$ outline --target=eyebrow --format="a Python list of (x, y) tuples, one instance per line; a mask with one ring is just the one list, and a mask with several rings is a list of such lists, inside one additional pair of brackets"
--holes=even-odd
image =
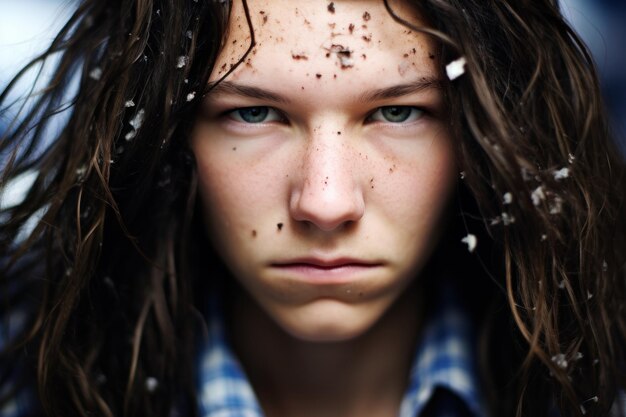
[(280, 95), (264, 89), (257, 87), (239, 84), (227, 81), (222, 81), (218, 83), (210, 83), (207, 90), (206, 96), (225, 94), (231, 94), (245, 97), (271, 101), (285, 104), (289, 104), (289, 100)]
[[(371, 102), (405, 96), (414, 93), (429, 89), (441, 89), (444, 83), (439, 79), (435, 77), (422, 77), (414, 82), (386, 87), (362, 93), (359, 97), (359, 101), (364, 102)], [(270, 101), (278, 103), (289, 104), (290, 100), (281, 95), (271, 91), (258, 87), (240, 84), (228, 81), (222, 81), (218, 83), (210, 83), (207, 90), (206, 96), (228, 94)]]
[(358, 98), (363, 102), (370, 102), (400, 97), (430, 89), (443, 89), (443, 81), (435, 77), (421, 77), (420, 79), (414, 82), (387, 87), (365, 92)]

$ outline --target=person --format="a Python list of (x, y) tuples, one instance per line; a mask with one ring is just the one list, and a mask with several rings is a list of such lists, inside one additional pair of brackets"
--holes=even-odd
[[(25, 174), (34, 178), (23, 200), (1, 206), (1, 416), (188, 416), (595, 416), (624, 415), (618, 398), (625, 385), (626, 294), (624, 196), (624, 165), (611, 139), (591, 57), (550, 0), (484, 2), (384, 0), (296, 2), (285, 0), (83, 2), (52, 44), (31, 66), (58, 55), (57, 72), (10, 125), (1, 143), (3, 189)], [(48, 126), (66, 108), (67, 121), (51, 139)], [(14, 81), (0, 97), (7, 109), (6, 96)]]

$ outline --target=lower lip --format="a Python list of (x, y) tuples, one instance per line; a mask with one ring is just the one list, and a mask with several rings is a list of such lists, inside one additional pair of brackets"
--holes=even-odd
[(328, 267), (309, 264), (289, 264), (287, 265), (274, 265), (273, 267), (292, 278), (309, 282), (315, 284), (321, 285), (338, 284), (343, 284), (364, 278), (370, 273), (380, 267), (380, 265), (372, 265), (350, 264)]

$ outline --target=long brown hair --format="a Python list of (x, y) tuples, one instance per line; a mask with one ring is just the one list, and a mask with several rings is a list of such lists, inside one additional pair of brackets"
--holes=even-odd
[[(37, 386), (43, 409), (49, 415), (169, 415), (172, 409), (190, 415), (196, 414), (193, 354), (201, 324), (193, 294), (203, 280), (216, 275), (212, 262), (198, 262), (196, 253), (209, 250), (195, 225), (195, 164), (186, 142), (199, 101), (223, 42), (228, 19), (227, 1), (120, 0), (108, 2), (84, 0), (48, 50), (30, 64), (31, 68), (56, 55), (60, 56), (55, 73), (44, 90), (33, 93), (32, 105), (12, 121), (0, 144), (4, 164), (0, 187), (23, 172), (35, 170), (38, 176), (22, 203), (0, 209), (0, 289), (0, 318), (18, 310), (28, 312), (25, 324), (0, 354), (2, 362), (15, 361), (24, 369), (18, 382), (12, 372), (0, 375), (0, 387)], [(488, 279), (493, 306), (483, 312), (483, 364), (486, 383), (492, 388), (494, 415), (544, 416), (555, 406), (565, 415), (606, 415), (620, 386), (624, 388), (626, 329), (626, 223), (624, 217), (624, 163), (611, 140), (591, 58), (583, 44), (562, 19), (555, 0), (487, 1), (429, 0), (414, 3), (433, 27), (413, 29), (429, 32), (441, 41), (441, 65), (464, 56), (468, 72), (448, 85), (450, 124), (459, 139), (459, 157), (463, 171), (460, 213), (468, 233), (479, 235), (479, 251), (472, 259)], [(48, 126), (66, 106), (67, 122), (51, 140)], [(20, 104), (6, 104), (15, 80), (0, 96), (2, 116)], [(35, 214), (42, 217), (32, 231), (27, 225)], [(392, 17), (409, 25), (389, 7)], [(67, 88), (78, 78), (78, 91)]]

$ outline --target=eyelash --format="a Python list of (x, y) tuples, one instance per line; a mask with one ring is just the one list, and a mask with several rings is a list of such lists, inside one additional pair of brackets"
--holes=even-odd
[[(366, 117), (365, 121), (370, 123), (377, 122), (387, 123), (395, 125), (407, 124), (418, 120), (425, 116), (427, 111), (422, 108), (414, 106), (399, 105), (397, 106), (382, 106), (377, 108)], [(227, 117), (237, 122), (250, 125), (277, 122), (287, 122), (287, 118), (278, 110), (269, 106), (251, 106), (247, 107), (238, 108), (222, 113)], [(393, 111), (395, 110), (404, 111), (405, 118), (396, 122), (388, 120), (382, 114), (386, 111)], [(258, 111), (263, 120), (253, 121), (245, 120), (248, 116), (259, 117)], [(248, 112), (247, 116), (243, 115), (243, 112)], [(271, 120), (266, 119), (269, 115)], [(409, 113), (405, 114), (408, 109)]]

